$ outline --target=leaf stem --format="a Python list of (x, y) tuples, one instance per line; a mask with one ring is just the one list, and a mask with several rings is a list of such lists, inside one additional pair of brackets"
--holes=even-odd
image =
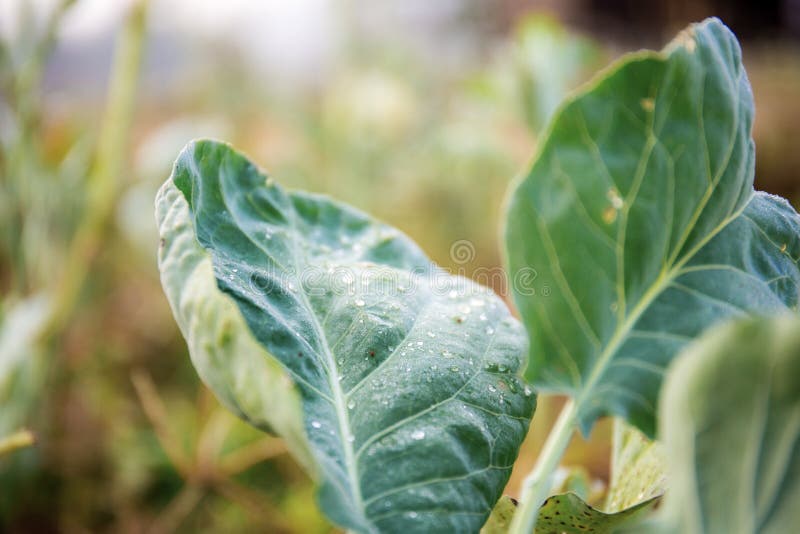
[(522, 493), (519, 505), (509, 530), (509, 534), (528, 534), (532, 532), (535, 526), (540, 506), (546, 498), (551, 486), (552, 477), (572, 437), (577, 421), (577, 406), (574, 400), (568, 399), (547, 439), (534, 468), (523, 481)]

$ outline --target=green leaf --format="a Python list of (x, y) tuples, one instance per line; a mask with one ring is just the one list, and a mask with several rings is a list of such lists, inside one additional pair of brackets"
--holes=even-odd
[(279, 433), (306, 452), (320, 485), (318, 499), (325, 514), (343, 527), (364, 532), (427, 531), (477, 531), (489, 515), (508, 478), (535, 404), (535, 397), (516, 375), (528, 346), (524, 331), (496, 294), (466, 279), (450, 275), (431, 263), (409, 238), (353, 209), (318, 195), (284, 191), (241, 155), (222, 143), (202, 141), (190, 144), (179, 157), (172, 176), (160, 192), (157, 203), (162, 239), (160, 262), (163, 283), (199, 374), (229, 407), (259, 427)]
[(606, 509), (610, 511), (624, 510), (641, 502), (664, 494), (667, 487), (667, 477), (665, 472), (663, 448), (661, 443), (648, 439), (635, 428), (618, 419), (615, 421), (611, 479), (606, 499)]
[(531, 339), (528, 377), (542, 390), (574, 396), (578, 422), (586, 433), (601, 415), (620, 415), (652, 437), (656, 428), (657, 396), (666, 366), (686, 343), (716, 322), (733, 316), (774, 313), (797, 306), (800, 275), (795, 259), (800, 257), (800, 219), (784, 200), (753, 191), (754, 146), (751, 137), (754, 104), (736, 39), (720, 21), (713, 19), (691, 27), (663, 51), (630, 54), (565, 104), (552, 122), (529, 174), (518, 182), (509, 200), (505, 232), (506, 254), (516, 302)]
[(800, 320), (795, 315), (777, 318), (737, 321), (714, 329), (688, 348), (669, 371), (662, 396), (660, 433), (663, 437), (667, 468), (670, 475), (670, 487), (664, 502), (664, 518), (671, 531), (690, 534), (705, 532), (737, 532), (785, 533), (796, 531), (800, 520), (800, 355)]
[(570, 493), (550, 496), (540, 508), (536, 528), (536, 534), (583, 534), (590, 532), (597, 534), (611, 533), (635, 524), (650, 513), (655, 505), (659, 502), (659, 497), (655, 497), (619, 512), (613, 513), (604, 513), (588, 505), (577, 495)]

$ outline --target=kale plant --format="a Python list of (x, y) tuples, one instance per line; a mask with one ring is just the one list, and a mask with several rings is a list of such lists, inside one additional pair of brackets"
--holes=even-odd
[[(800, 319), (796, 315), (800, 284), (800, 217), (784, 199), (754, 191), (753, 99), (736, 38), (720, 21), (711, 19), (687, 29), (662, 51), (628, 54), (562, 104), (542, 138), (530, 172), (512, 186), (505, 213), (504, 238), (506, 268), (521, 322), (490, 289), (437, 267), (407, 236), (359, 211), (320, 195), (284, 190), (244, 156), (222, 142), (195, 141), (185, 148), (156, 200), (161, 239), (159, 259), (163, 284), (199, 375), (227, 407), (258, 428), (284, 437), (295, 457), (318, 482), (318, 505), (333, 522), (355, 532), (532, 532), (747, 532), (789, 532), (800, 519)], [(575, 430), (588, 433), (599, 417), (618, 418), (611, 485), (604, 510), (593, 508), (574, 493), (550, 495), (555, 471)], [(502, 494), (535, 408), (536, 392), (564, 394), (569, 399), (524, 485), (519, 505)]]

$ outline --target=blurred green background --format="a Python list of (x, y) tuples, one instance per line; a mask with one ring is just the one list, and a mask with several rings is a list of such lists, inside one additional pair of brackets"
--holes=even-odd
[[(661, 46), (687, 23), (718, 14), (740, 37), (756, 100), (757, 187), (798, 200), (800, 157), (800, 2), (640, 2), (605, 0), (532, 1), (310, 0), (261, 2), (198, 0), (0, 0), (0, 532), (335, 532), (314, 506), (312, 484), (289, 456), (281, 441), (254, 431), (224, 411), (197, 378), (160, 286), (155, 258), (157, 243), (152, 201), (179, 150), (193, 137), (219, 137), (244, 150), (285, 186), (327, 193), (372, 213), (408, 233), (440, 264), (466, 275), (501, 266), (497, 227), (508, 182), (527, 169), (543, 126), (563, 96), (625, 50)], [(610, 424), (602, 423), (588, 439), (573, 442), (566, 463), (584, 465), (598, 496), (608, 475)], [(557, 411), (558, 399), (542, 399), (507, 492), (514, 495)], [(468, 259), (451, 257), (451, 245), (465, 239), (475, 246)], [(506, 296), (503, 282), (493, 278), (496, 291)]]

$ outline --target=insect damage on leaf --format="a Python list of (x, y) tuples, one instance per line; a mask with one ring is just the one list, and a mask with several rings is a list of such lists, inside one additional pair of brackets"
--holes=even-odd
[(543, 534), (580, 534), (593, 533), (597, 534), (614, 532), (621, 527), (633, 524), (647, 515), (656, 507), (660, 499), (658, 496), (621, 511), (614, 513), (605, 513), (591, 507), (576, 495), (572, 493), (566, 493), (548, 498), (539, 510), (539, 516), (536, 526), (536, 532)]

